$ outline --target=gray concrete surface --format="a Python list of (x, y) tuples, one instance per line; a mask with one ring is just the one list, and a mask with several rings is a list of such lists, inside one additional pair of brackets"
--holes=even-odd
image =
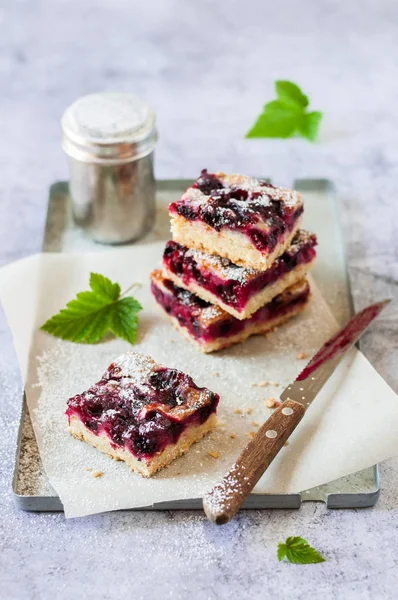
[[(240, 0), (131, 0), (3, 0), (0, 4), (0, 258), (1, 265), (40, 250), (49, 184), (67, 176), (66, 162), (61, 149), (59, 119), (64, 108), (79, 95), (99, 90), (127, 90), (146, 97), (157, 110), (160, 134), (155, 169), (158, 177), (194, 177), (202, 167), (262, 174), (287, 185), (296, 177), (330, 177), (335, 181), (343, 206), (343, 219), (351, 279), (357, 307), (382, 296), (398, 297), (398, 210), (397, 206), (398, 158), (397, 136), (398, 122), (398, 7), (388, 0), (301, 0)], [(375, 509), (328, 511), (323, 504), (306, 504), (298, 511), (245, 512), (227, 527), (216, 529), (197, 513), (129, 513), (100, 515), (86, 519), (66, 521), (61, 514), (25, 514), (14, 507), (10, 489), (21, 396), (21, 383), (10, 333), (3, 315), (0, 320), (0, 423), (0, 597), (6, 599), (38, 599), (191, 598), (195, 599), (256, 598), (395, 599), (398, 582), (398, 458), (381, 465), (382, 495)], [(309, 95), (313, 108), (325, 111), (319, 143), (312, 145), (302, 140), (244, 140), (244, 134), (265, 101), (272, 98), (273, 81), (281, 77), (297, 81)], [(398, 318), (396, 304), (374, 325), (363, 342), (365, 353), (394, 389), (398, 391)], [(323, 565), (295, 566), (276, 562), (276, 544), (289, 535), (303, 535), (328, 557)]]

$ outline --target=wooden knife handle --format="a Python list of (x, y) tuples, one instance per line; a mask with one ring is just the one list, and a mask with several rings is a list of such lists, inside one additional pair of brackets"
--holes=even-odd
[(302, 404), (286, 399), (273, 413), (257, 432), (255, 436), (243, 450), (239, 457), (230, 470), (224, 477), (203, 499), (203, 508), (209, 520), (220, 525), (229, 522), (237, 512), (245, 499), (255, 486), (260, 478), (284, 445), (305, 414), (305, 408)]

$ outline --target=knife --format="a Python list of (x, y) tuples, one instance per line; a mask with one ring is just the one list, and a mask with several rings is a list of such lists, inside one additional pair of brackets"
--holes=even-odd
[(329, 378), (344, 355), (356, 342), (362, 334), (390, 300), (385, 300), (369, 306), (358, 313), (316, 353), (294, 382), (288, 386), (280, 396), (281, 404), (261, 427), (253, 438), (245, 448), (224, 478), (203, 497), (203, 507), (208, 520), (220, 525), (229, 522), (238, 511), (241, 505), (303, 418), (307, 409)]

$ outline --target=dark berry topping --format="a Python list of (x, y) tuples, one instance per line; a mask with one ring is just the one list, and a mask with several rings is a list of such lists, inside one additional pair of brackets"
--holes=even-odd
[(222, 182), (213, 174), (208, 173), (207, 169), (203, 169), (200, 176), (193, 185), (192, 187), (199, 189), (203, 194), (208, 195), (214, 190), (220, 189), (224, 187)]
[[(69, 417), (76, 416), (95, 434), (105, 433), (113, 445), (125, 447), (138, 457), (148, 457), (163, 450), (167, 445), (176, 443), (180, 435), (190, 424), (203, 423), (205, 414), (209, 415), (216, 410), (219, 399), (218, 395), (195, 385), (191, 377), (180, 371), (159, 366), (149, 359), (151, 363), (134, 365), (137, 371), (132, 375), (125, 372), (120, 364), (112, 363), (104, 375), (103, 379), (93, 386), (86, 392), (69, 399), (66, 413)], [(198, 405), (192, 406), (192, 396), (199, 398)], [(148, 369), (144, 376), (139, 374)]]
[[(276, 259), (268, 270), (255, 272), (237, 266), (227, 259), (207, 256), (199, 252), (192, 251), (176, 242), (170, 240), (166, 245), (163, 258), (164, 267), (179, 277), (188, 288), (193, 282), (218, 297), (222, 302), (243, 312), (246, 305), (252, 296), (261, 291), (268, 285), (272, 284), (299, 265), (311, 262), (315, 256), (316, 236), (300, 230), (296, 235), (291, 245), (282, 256)], [(190, 303), (190, 295), (166, 280), (166, 285), (171, 285), (173, 293), (177, 295), (183, 303)], [(256, 237), (257, 231), (252, 236)]]
[(288, 311), (296, 304), (306, 302), (310, 291), (308, 284), (294, 295), (286, 297), (282, 294), (260, 309), (249, 319), (239, 320), (220, 309), (214, 309), (213, 305), (201, 300), (195, 295), (175, 286), (169, 279), (161, 278), (161, 288), (156, 279), (152, 278), (151, 290), (157, 302), (168, 314), (177, 320), (180, 326), (185, 328), (196, 341), (207, 343), (223, 337), (227, 338), (242, 331), (253, 323), (262, 323), (282, 315)]
[(225, 227), (246, 234), (259, 252), (272, 252), (279, 241), (286, 233), (292, 230), (297, 220), (303, 212), (302, 204), (292, 204), (284, 201), (285, 189), (276, 195), (272, 190), (278, 189), (265, 180), (253, 180), (253, 185), (232, 183), (227, 185), (205, 169), (191, 188), (201, 190), (205, 197), (203, 202), (192, 202), (188, 192), (178, 201), (172, 203), (169, 208), (171, 214), (177, 214), (190, 221), (200, 220), (217, 231)]

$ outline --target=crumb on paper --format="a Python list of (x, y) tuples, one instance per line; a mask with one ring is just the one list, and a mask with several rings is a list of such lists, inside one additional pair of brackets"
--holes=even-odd
[(233, 410), (234, 414), (242, 414), (242, 413), (241, 409), (237, 408)]
[(258, 427), (258, 423), (256, 421), (252, 421), (252, 426), (257, 427)]
[(301, 352), (297, 355), (297, 359), (302, 360), (306, 358), (307, 356), (305, 352)]
[(267, 380), (263, 380), (265, 381), (262, 381), (259, 383), (258, 384), (259, 387), (264, 387), (268, 386), (269, 382)]
[(250, 387), (256, 387), (257, 385), (257, 383), (252, 382), (251, 384), (250, 382)]
[(264, 402), (264, 403), (267, 408), (274, 408), (280, 404), (280, 403), (277, 399), (273, 397), (268, 397)]
[(272, 386), (277, 387), (280, 385), (279, 382), (275, 381), (272, 381), (271, 384)]
[(212, 435), (214, 436), (210, 436), (210, 438), (212, 441), (216, 441), (217, 437), (216, 439), (216, 436)]
[(91, 467), (85, 467), (84, 470), (90, 472), (93, 470)]
[(97, 478), (101, 478), (104, 474), (104, 472), (102, 471), (94, 471), (91, 473), (92, 477)]
[(250, 432), (249, 432), (248, 436), (251, 440), (252, 439), (255, 437), (256, 433), (257, 432), (252, 431)]
[(286, 441), (284, 444), (285, 447), (289, 445), (289, 441)]
[(216, 459), (220, 458), (219, 457), (219, 452), (214, 451), (210, 451), (207, 453), (211, 458)]
[(235, 433), (231, 433), (230, 436), (231, 439), (235, 439), (236, 438), (236, 434)]
[(252, 412), (252, 408), (250, 406), (249, 408), (247, 408), (246, 412), (249, 416)]
[(213, 373), (212, 371), (212, 376), (215, 377), (219, 377), (219, 372), (214, 371)]

